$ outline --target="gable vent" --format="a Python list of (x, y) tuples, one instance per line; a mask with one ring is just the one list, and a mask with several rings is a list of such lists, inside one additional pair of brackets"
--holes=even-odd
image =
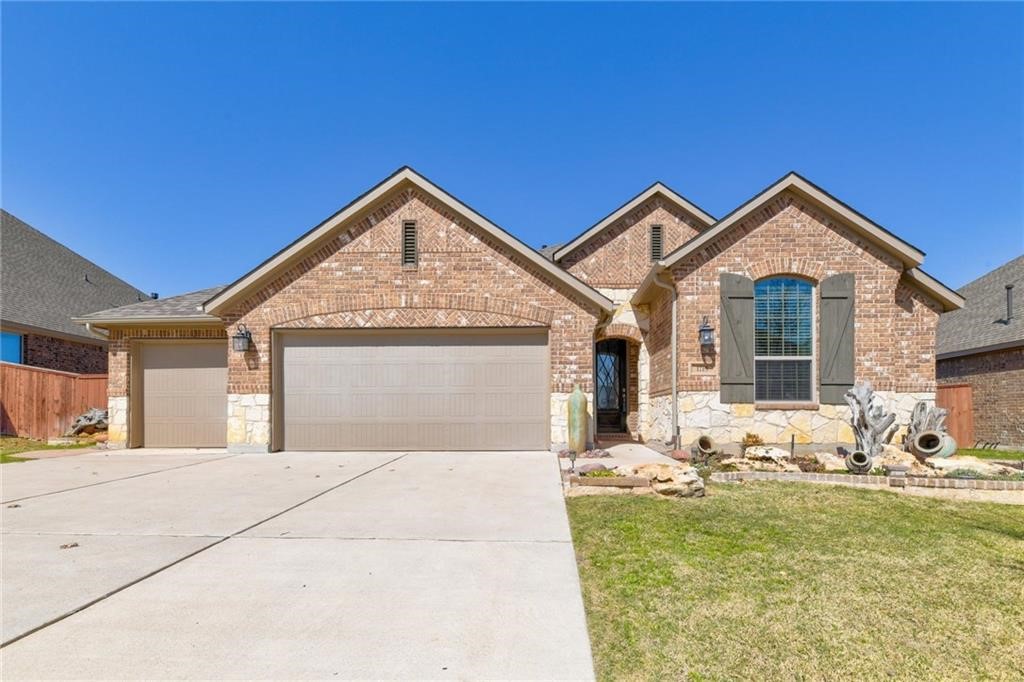
[(650, 261), (657, 261), (663, 258), (663, 225), (652, 225), (650, 229)]
[(417, 233), (415, 221), (404, 221), (402, 228), (402, 266), (415, 266), (418, 260), (417, 245)]

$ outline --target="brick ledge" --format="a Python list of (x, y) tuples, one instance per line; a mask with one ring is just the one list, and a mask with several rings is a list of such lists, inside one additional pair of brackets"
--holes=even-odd
[(749, 472), (714, 472), (711, 476), (711, 480), (717, 482), (735, 482), (747, 480), (773, 480), (777, 481), (838, 483), (876, 487), (911, 487), (1000, 491), (1024, 491), (1024, 481), (934, 478), (909, 476), (904, 478), (897, 477), (844, 474), (809, 473), (803, 472), (777, 472), (751, 471)]

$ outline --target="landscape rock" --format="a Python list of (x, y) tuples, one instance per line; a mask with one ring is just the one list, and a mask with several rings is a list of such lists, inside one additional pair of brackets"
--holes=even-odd
[(959, 469), (972, 471), (982, 475), (1008, 475), (1019, 474), (1020, 471), (1008, 466), (986, 461), (972, 456), (954, 456), (949, 458), (931, 457), (925, 460), (925, 464), (932, 469), (946, 473)]
[(684, 481), (660, 482), (653, 482), (651, 486), (659, 495), (673, 497), (702, 497), (705, 493), (705, 486), (701, 477), (693, 473), (688, 480)]
[(745, 449), (744, 457), (751, 460), (770, 461), (775, 462), (780, 464), (790, 459), (790, 452), (777, 447), (760, 445), (761, 446), (752, 446)]
[(845, 460), (837, 455), (826, 452), (818, 452), (814, 454), (815, 460), (824, 467), (825, 471), (839, 471), (846, 472)]
[(609, 467), (603, 464), (597, 463), (587, 463), (577, 466), (576, 469), (577, 473), (582, 474), (587, 474), (596, 471), (602, 471), (609, 470)]
[(768, 459), (764, 460), (759, 460), (733, 457), (721, 461), (720, 465), (727, 465), (738, 471), (758, 471), (781, 472), (797, 472), (802, 471), (798, 465), (785, 462), (780, 462)]
[(647, 463), (624, 468), (630, 472), (627, 475), (644, 477), (652, 481), (667, 482), (688, 480), (691, 475), (696, 475), (691, 466), (687, 464)]

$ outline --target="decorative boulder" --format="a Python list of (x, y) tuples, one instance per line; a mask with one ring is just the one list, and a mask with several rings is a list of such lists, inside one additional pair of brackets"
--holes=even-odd
[(759, 460), (744, 458), (733, 457), (722, 460), (719, 465), (730, 467), (738, 471), (757, 471), (780, 472), (797, 472), (801, 471), (800, 467), (795, 464), (768, 459)]
[(925, 464), (935, 470), (945, 473), (956, 470), (968, 470), (983, 475), (1009, 475), (1020, 474), (1019, 470), (999, 464), (970, 456), (955, 456), (946, 458), (940, 457), (931, 457), (925, 460)]
[(636, 465), (631, 467), (625, 466), (616, 468), (616, 472), (621, 472), (625, 475), (644, 477), (651, 481), (651, 488), (660, 495), (671, 497), (702, 497), (705, 493), (704, 481), (693, 468), (685, 464), (648, 463)]
[(817, 462), (824, 467), (825, 471), (846, 471), (845, 459), (834, 454), (825, 452), (814, 453), (814, 457)]
[(588, 474), (595, 471), (604, 471), (610, 469), (606, 465), (598, 463), (588, 463), (575, 467), (578, 474)]
[(934, 475), (934, 470), (921, 464), (914, 455), (892, 444), (887, 444), (883, 446), (881, 456), (874, 458), (873, 466), (881, 468), (890, 467), (905, 467), (908, 475), (915, 476), (925, 476)]
[(762, 445), (760, 446), (753, 446), (746, 448), (744, 454), (745, 458), (753, 460), (766, 460), (774, 462), (778, 464), (782, 464), (790, 459), (790, 453), (780, 448)]

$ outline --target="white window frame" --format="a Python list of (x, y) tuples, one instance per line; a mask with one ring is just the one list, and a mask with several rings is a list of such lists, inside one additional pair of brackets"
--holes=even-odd
[[(755, 281), (754, 309), (754, 319), (755, 331), (752, 336), (753, 350), (754, 402), (758, 405), (772, 405), (776, 404), (813, 406), (819, 403), (819, 383), (817, 379), (818, 321), (817, 298), (817, 283), (804, 277), (791, 274), (777, 274), (761, 278)], [(757, 356), (756, 341), (756, 323), (757, 309), (756, 288), (757, 284), (774, 279), (793, 279), (801, 281), (809, 285), (811, 289), (811, 309), (810, 313), (811, 323), (811, 356)], [(778, 399), (762, 400), (757, 399), (757, 360), (769, 361), (788, 360), (807, 360), (810, 359), (810, 400), (782, 400)]]

